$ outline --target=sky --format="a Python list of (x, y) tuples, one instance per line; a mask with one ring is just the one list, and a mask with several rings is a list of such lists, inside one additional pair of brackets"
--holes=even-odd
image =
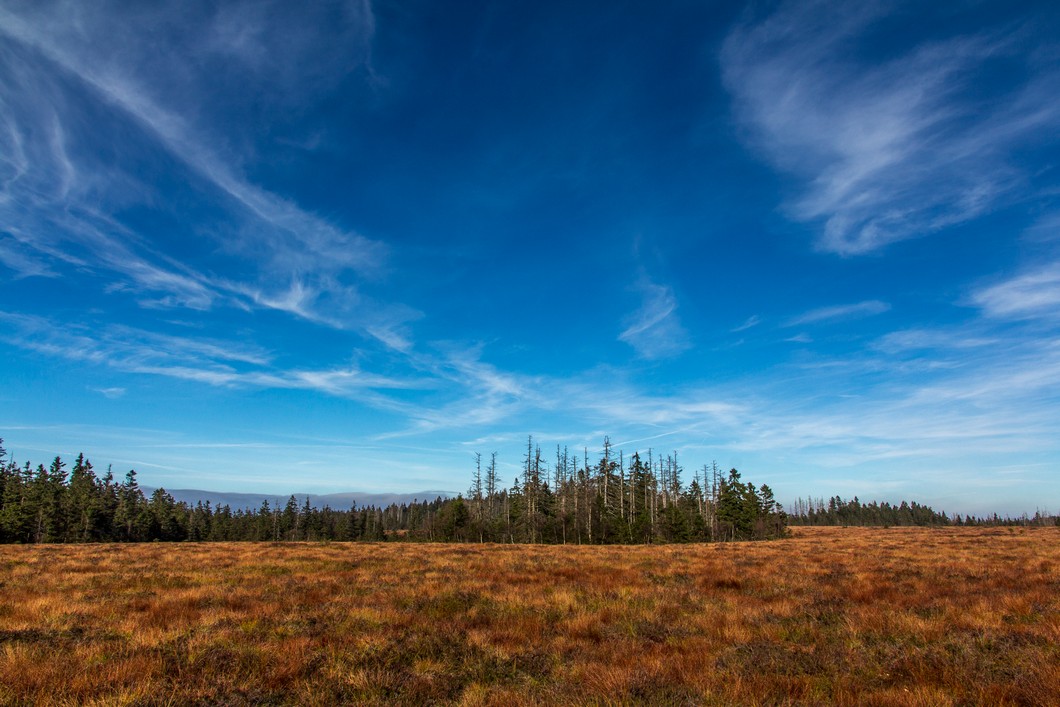
[(83, 451), (98, 468), (135, 469), (144, 485), (264, 493), (467, 489), (476, 453), (495, 453), (507, 486), (517, 476), (529, 434), (551, 460), (559, 444), (598, 460), (605, 435), (623, 452), (677, 453), (687, 482), (702, 464), (734, 467), (787, 502), (805, 496), (918, 501), (959, 514), (1060, 512), (1060, 8), (1049, 2), (337, 2), (97, 2), (0, 0), (0, 435), (11, 458), (37, 463)]

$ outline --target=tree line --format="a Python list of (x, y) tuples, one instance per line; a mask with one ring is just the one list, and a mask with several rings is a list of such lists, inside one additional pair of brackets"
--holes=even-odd
[(901, 501), (898, 505), (882, 502), (862, 503), (857, 496), (848, 501), (834, 495), (826, 501), (822, 498), (800, 498), (790, 505), (788, 511), (788, 522), (794, 526), (808, 525), (825, 526), (999, 526), (1060, 525), (1060, 517), (1039, 510), (1032, 516), (1025, 514), (1015, 518), (995, 514), (981, 517), (956, 514), (952, 517), (916, 502)]
[(227, 505), (179, 503), (162, 487), (146, 498), (132, 469), (118, 482), (109, 468), (101, 476), (81, 453), (70, 468), (58, 455), (48, 467), (9, 460), (0, 440), (0, 543), (187, 541), (321, 541), (380, 540), (595, 544), (722, 541), (782, 538), (786, 533), (787, 516), (768, 485), (755, 486), (734, 469), (722, 474), (715, 465), (701, 467), (686, 486), (677, 456), (616, 452), (606, 438), (599, 458), (591, 462), (587, 448), (579, 456), (557, 446), (554, 463), (547, 463), (540, 447), (529, 437), (521, 474), (506, 488), (499, 477), (495, 452), (486, 464), (478, 454), (467, 496), (346, 509), (316, 508), (291, 496), (285, 505), (264, 503), (257, 509), (233, 509)]

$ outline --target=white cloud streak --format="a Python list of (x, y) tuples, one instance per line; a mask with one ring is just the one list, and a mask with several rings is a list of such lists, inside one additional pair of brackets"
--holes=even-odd
[[(370, 393), (382, 390), (405, 390), (428, 387), (432, 384), (423, 378), (380, 376), (351, 365), (318, 370), (281, 367), (274, 362), (272, 354), (255, 346), (172, 336), (119, 325), (104, 327), (98, 331), (75, 325), (61, 326), (42, 317), (0, 312), (0, 320), (9, 330), (9, 342), (22, 348), (55, 357), (105, 366), (128, 373), (155, 375), (201, 383), (213, 386), (309, 390), (339, 397), (351, 397), (372, 405), (387, 407), (385, 400)], [(113, 387), (100, 392), (123, 390)]]
[(1052, 263), (1044, 267), (1028, 271), (994, 285), (979, 290), (972, 295), (972, 302), (981, 308), (987, 316), (1000, 319), (1048, 319), (1055, 320), (1060, 318), (1060, 263)]
[[(920, 236), (970, 219), (1023, 195), (1029, 176), (1015, 163), (1014, 151), (1053, 142), (1060, 131), (1060, 73), (1055, 64), (1039, 63), (1026, 38), (1009, 29), (923, 42), (869, 62), (857, 58), (860, 43), (870, 40), (878, 22), (903, 8), (897, 3), (816, 2), (788, 2), (764, 20), (739, 25), (725, 40), (720, 56), (724, 82), (733, 97), (735, 115), (748, 142), (778, 169), (795, 175), (801, 182), (801, 194), (786, 205), (794, 218), (823, 226), (818, 244), (824, 250), (846, 255), (870, 252), (896, 241)], [(986, 76), (996, 62), (1007, 61), (1007, 84), (999, 86)], [(977, 98), (977, 87), (986, 82), (998, 93), (987, 101)]]
[(646, 359), (657, 359), (671, 357), (681, 353), (690, 347), (687, 333), (681, 325), (676, 313), (677, 303), (672, 288), (652, 282), (646, 275), (642, 275), (638, 281), (636, 288), (642, 299), (642, 305), (626, 319), (624, 330), (619, 334), (618, 339), (632, 346), (639, 356)]
[(888, 354), (897, 354), (909, 352), (924, 351), (936, 352), (969, 349), (999, 344), (998, 338), (977, 332), (951, 332), (943, 330), (919, 328), (894, 331), (883, 336), (872, 345), (877, 349)]
[(830, 306), (814, 309), (797, 316), (787, 321), (785, 325), (789, 327), (825, 323), (855, 319), (881, 314), (890, 310), (890, 304), (877, 300), (868, 300), (851, 304)]
[(761, 323), (762, 319), (759, 315), (752, 315), (740, 325), (730, 330), (730, 333), (736, 333), (748, 330), (756, 326)]

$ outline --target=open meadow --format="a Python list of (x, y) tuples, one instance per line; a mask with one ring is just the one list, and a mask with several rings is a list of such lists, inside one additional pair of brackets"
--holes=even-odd
[(260, 543), (0, 546), (0, 704), (94, 703), (116, 704), (409, 703), (510, 704), (527, 703), (802, 704), (1056, 704), (1060, 697), (1060, 528), (912, 529), (798, 528), (794, 538), (772, 542), (657, 546), (579, 546)]

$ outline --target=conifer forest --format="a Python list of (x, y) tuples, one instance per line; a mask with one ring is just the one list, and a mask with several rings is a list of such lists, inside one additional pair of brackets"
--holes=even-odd
[(487, 460), (476, 454), (469, 490), (457, 497), (341, 509), (317, 507), (291, 496), (285, 504), (263, 502), (256, 510), (179, 502), (162, 487), (145, 496), (132, 469), (119, 482), (109, 468), (102, 476), (82, 453), (70, 465), (57, 455), (48, 466), (15, 462), (0, 445), (0, 543), (191, 541), (413, 541), (578, 544), (645, 544), (777, 539), (786, 536), (788, 525), (874, 525), (881, 526), (1055, 524), (1055, 517), (1038, 515), (1031, 519), (952, 517), (915, 502), (862, 504), (858, 499), (799, 499), (786, 512), (768, 484), (755, 485), (734, 468), (722, 473), (715, 465), (700, 467), (686, 485), (676, 453), (664, 456), (616, 451), (605, 438), (601, 455), (593, 462), (587, 450), (576, 456), (559, 447), (547, 463), (540, 447), (529, 438), (521, 474), (507, 487), (499, 477), (496, 453)]
[(716, 467), (700, 469), (686, 485), (675, 453), (664, 457), (616, 452), (605, 439), (601, 458), (591, 463), (587, 450), (578, 458), (565, 449), (557, 449), (554, 465), (545, 462), (541, 448), (530, 439), (521, 474), (507, 488), (499, 477), (496, 453), (486, 462), (477, 454), (467, 496), (342, 509), (318, 508), (291, 496), (285, 505), (263, 503), (256, 510), (178, 502), (162, 487), (145, 496), (132, 469), (119, 482), (110, 469), (100, 475), (82, 453), (70, 466), (57, 455), (47, 467), (0, 457), (0, 540), (10, 543), (190, 541), (379, 541), (383, 540), (522, 543), (618, 544), (779, 538), (785, 534), (786, 516), (768, 485), (745, 482), (735, 468), (723, 475)]

